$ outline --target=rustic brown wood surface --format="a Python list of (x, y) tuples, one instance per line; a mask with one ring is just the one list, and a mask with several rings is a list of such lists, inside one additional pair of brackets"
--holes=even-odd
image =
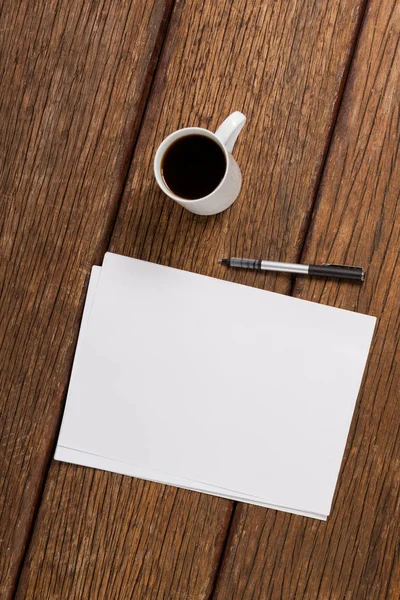
[(400, 391), (399, 337), (400, 331), (399, 293), (400, 289), (400, 162), (399, 149), (400, 127), (400, 4), (395, 0), (386, 3), (372, 2), (366, 15), (361, 36), (352, 66), (303, 256), (303, 261), (359, 264), (367, 266), (367, 277), (363, 286), (297, 278), (295, 296), (377, 316), (378, 320), (372, 350), (352, 425), (331, 516), (326, 524), (307, 519), (243, 505), (237, 506), (218, 582), (216, 599), (306, 599), (397, 600), (400, 596), (400, 563), (396, 549), (399, 539), (399, 467), (398, 406)]
[[(399, 319), (395, 293), (399, 286), (398, 41), (400, 8), (391, 0), (381, 4), (373, 0), (365, 18), (336, 127), (336, 115), (364, 8), (364, 1), (268, 3), (176, 1), (136, 148), (135, 139), (172, 2), (69, 3), (53, 1), (39, 8), (24, 2), (8, 3), (0, 21), (4, 57), (0, 71), (6, 90), (1, 96), (4, 160), (2, 167), (0, 339), (1, 383), (0, 544), (0, 599), (12, 596), (37, 507), (39, 511), (19, 582), (17, 598), (198, 599), (215, 598), (347, 598), (396, 598), (396, 542), (395, 401), (400, 387), (396, 359)], [(89, 268), (100, 261), (108, 242), (120, 199), (121, 206), (109, 249), (125, 254), (373, 314), (380, 317), (371, 358), (353, 425), (331, 518), (327, 524), (80, 467), (52, 462), (43, 495), (39, 497), (61, 416)], [(232, 209), (208, 220), (191, 215), (164, 198), (152, 180), (152, 161), (157, 144), (175, 128), (193, 124), (214, 128), (235, 108), (249, 117), (234, 152), (245, 176), (242, 194)], [(214, 260), (224, 254), (260, 255), (283, 260), (322, 260), (367, 264), (369, 276), (364, 286), (303, 281), (293, 284), (286, 276), (223, 270)], [(332, 139), (322, 182), (319, 186), (332, 134)], [(125, 175), (135, 147), (126, 187)]]
[[(300, 256), (357, 31), (364, 3), (332, 3), (294, 2), (290, 4), (195, 1), (176, 4), (143, 123), (111, 245), (113, 251), (287, 293), (291, 291), (291, 279), (258, 273), (225, 271), (215, 263), (222, 254), (264, 255), (294, 261)], [(212, 592), (234, 504), (228, 501), (68, 465), (52, 463), (31, 544), (16, 597), (22, 598), (208, 598)], [(206, 219), (191, 215), (164, 198), (152, 179), (152, 162), (155, 149), (164, 136), (182, 125), (197, 124), (213, 129), (234, 109), (242, 110), (249, 118), (234, 152), (245, 175), (242, 194), (236, 204), (224, 214)]]
[(84, 292), (90, 267), (103, 253), (108, 243), (149, 88), (171, 7), (170, 0), (107, 2), (6, 0), (0, 10), (0, 391), (0, 598), (9, 598), (13, 593), (57, 435), (79, 324)]

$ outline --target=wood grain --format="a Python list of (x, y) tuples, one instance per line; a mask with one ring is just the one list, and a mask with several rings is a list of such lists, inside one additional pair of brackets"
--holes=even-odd
[(364, 286), (298, 278), (294, 291), (298, 297), (378, 316), (378, 321), (371, 353), (349, 438), (331, 515), (326, 524), (238, 504), (216, 592), (216, 599), (272, 599), (397, 600), (400, 596), (400, 565), (397, 547), (399, 536), (399, 421), (398, 404), (400, 389), (399, 341), (400, 321), (398, 296), (400, 288), (400, 166), (399, 145), (400, 123), (400, 5), (397, 1), (382, 3), (375, 1), (370, 3), (337, 124), (303, 257), (304, 262), (327, 262), (363, 265), (368, 270)]
[(84, 293), (91, 265), (104, 251), (108, 242), (158, 53), (170, 5), (169, 1), (85, 2), (81, 0), (36, 2), (11, 0), (2, 3), (0, 22), (0, 266), (0, 414), (0, 598), (9, 598), (13, 591), (57, 433), (77, 335)]
[[(176, 4), (133, 160), (111, 246), (112, 251), (287, 293), (291, 290), (291, 280), (286, 277), (223, 270), (215, 260), (225, 254), (260, 255), (295, 261), (301, 250), (344, 79), (360, 17), (361, 2), (316, 3), (308, 1), (286, 3), (198, 0)], [(52, 465), (17, 598), (165, 598), (198, 599), (210, 597), (233, 504), (214, 498), (64, 465)], [(207, 219), (194, 216), (165, 198), (153, 182), (152, 165), (155, 149), (166, 134), (179, 127), (192, 124), (215, 128), (234, 109), (242, 110), (249, 118), (234, 152), (244, 173), (243, 193), (233, 207), (221, 215)], [(120, 499), (108, 509), (112, 501), (113, 493)]]

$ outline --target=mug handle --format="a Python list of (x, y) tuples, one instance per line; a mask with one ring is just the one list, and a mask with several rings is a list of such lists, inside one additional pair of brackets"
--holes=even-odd
[(224, 120), (215, 133), (216, 137), (219, 139), (229, 152), (232, 152), (236, 140), (246, 121), (246, 117), (239, 111), (235, 111), (228, 117)]

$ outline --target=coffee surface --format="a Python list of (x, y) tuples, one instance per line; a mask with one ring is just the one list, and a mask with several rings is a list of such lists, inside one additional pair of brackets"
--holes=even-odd
[(208, 195), (216, 189), (224, 177), (226, 169), (226, 160), (225, 155), (219, 144), (209, 137), (197, 134), (192, 134), (178, 139), (168, 148), (164, 155), (161, 166), (162, 176), (168, 188), (176, 195), (184, 199), (193, 200), (201, 198)]

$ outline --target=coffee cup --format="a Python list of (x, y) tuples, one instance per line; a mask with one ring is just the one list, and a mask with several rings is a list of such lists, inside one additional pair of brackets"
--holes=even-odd
[(232, 155), (233, 148), (237, 138), (246, 121), (246, 117), (236, 110), (220, 126), (215, 133), (201, 127), (189, 127), (175, 131), (166, 137), (157, 149), (154, 162), (154, 173), (159, 186), (165, 194), (191, 212), (200, 215), (213, 215), (223, 211), (233, 204), (240, 192), (242, 179), (239, 167)]

